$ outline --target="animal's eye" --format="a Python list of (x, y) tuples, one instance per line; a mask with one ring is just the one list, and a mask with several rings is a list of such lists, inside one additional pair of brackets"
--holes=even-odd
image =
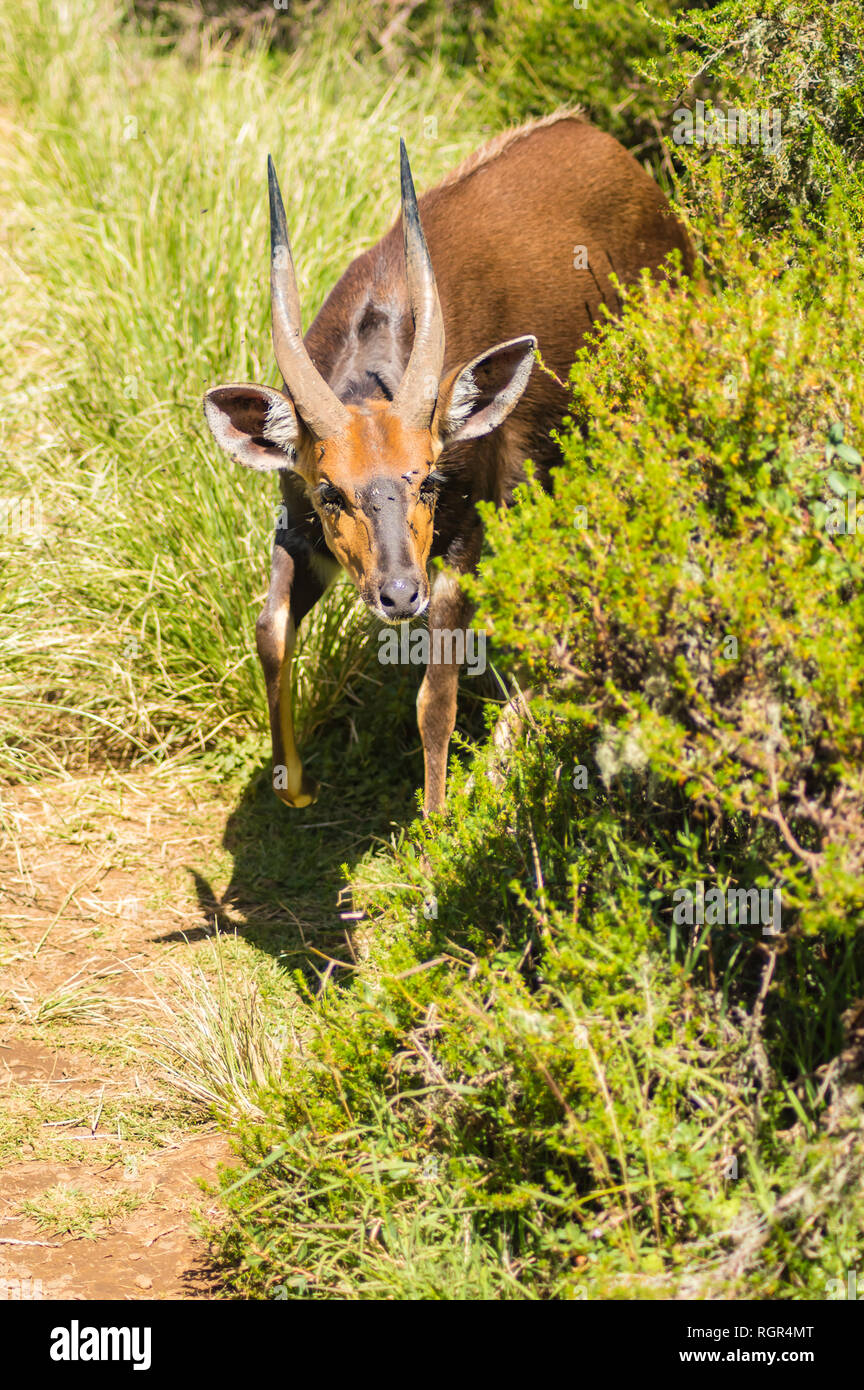
[(343, 509), (347, 504), (344, 494), (337, 488), (331, 484), (327, 483), (322, 485), (318, 491), (318, 497), (321, 505), (329, 509), (336, 510)]

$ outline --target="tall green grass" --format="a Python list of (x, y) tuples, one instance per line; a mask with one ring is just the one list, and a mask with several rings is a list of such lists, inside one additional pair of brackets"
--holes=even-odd
[[(482, 139), (483, 96), (472, 76), (449, 77), (434, 56), (394, 75), (381, 60), (351, 60), (351, 7), (336, 7), (289, 60), (253, 50), (204, 50), (194, 63), (160, 51), (122, 23), (124, 10), (110, 0), (86, 0), (74, 6), (29, 0), (0, 15), (0, 84), (4, 133), (0, 180), (6, 213), (0, 280), (8, 307), (0, 324), (4, 402), (0, 457), (0, 498), (39, 501), (43, 533), (22, 535), (16, 512), (0, 537), (0, 770), (20, 774), (86, 762), (94, 753), (135, 760), (262, 734), (266, 720), (253, 640), (254, 617), (266, 587), (276, 483), (247, 474), (218, 453), (203, 424), (200, 402), (205, 386), (232, 378), (276, 382), (268, 325), (265, 155), (273, 153), (285, 191), (307, 323), (344, 266), (388, 227), (397, 207), (397, 135), (406, 136), (420, 183), (432, 181)], [(367, 661), (368, 634), (351, 587), (339, 585), (312, 621), (296, 667), (301, 731), (328, 716)]]

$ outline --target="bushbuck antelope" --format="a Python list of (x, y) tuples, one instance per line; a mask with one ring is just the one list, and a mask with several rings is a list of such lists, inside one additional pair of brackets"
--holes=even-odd
[[(274, 791), (288, 806), (308, 806), (318, 793), (296, 750), (290, 695), (291, 660), (298, 625), (343, 566), (372, 612), (391, 624), (428, 612), (430, 630), (464, 631), (471, 616), (457, 576), (476, 567), (483, 537), (475, 506), (480, 499), (506, 505), (529, 456), (545, 482), (557, 456), (550, 434), (566, 410), (567, 393), (547, 372), (532, 371), (537, 346), (545, 363), (563, 379), (603, 303), (620, 308), (609, 274), (626, 286), (646, 268), (656, 276), (669, 251), (678, 250), (684, 271), (693, 268), (690, 244), (657, 185), (615, 139), (566, 111), (498, 136), (417, 201), (406, 151), (401, 143), (401, 222), (347, 268), (304, 336), (284, 209), (272, 161), (268, 159), (270, 209), (272, 337), (284, 390), (249, 384), (221, 385), (205, 393), (205, 415), (216, 440), (232, 458), (255, 469), (279, 471), (286, 526), (276, 527), (269, 592), (255, 631), (265, 677), (274, 761)], [(425, 762), (425, 811), (444, 806), (448, 748), (455, 722), (458, 678), (457, 643), (430, 643), (442, 659), (428, 663), (416, 702)], [(430, 590), (429, 558), (444, 561)]]

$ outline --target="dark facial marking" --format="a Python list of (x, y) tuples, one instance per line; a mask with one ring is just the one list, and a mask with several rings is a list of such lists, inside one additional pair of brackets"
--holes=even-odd
[(369, 523), (372, 543), (378, 553), (381, 571), (385, 573), (392, 568), (397, 568), (412, 563), (407, 540), (408, 533), (407, 516), (410, 493), (402, 480), (380, 476), (372, 479), (363, 492), (361, 498), (361, 508)]

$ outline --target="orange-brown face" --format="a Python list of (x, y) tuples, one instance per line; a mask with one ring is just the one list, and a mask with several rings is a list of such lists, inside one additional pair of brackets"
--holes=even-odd
[(354, 581), (365, 603), (384, 621), (399, 622), (423, 612), (429, 599), (427, 568), (432, 542), (436, 484), (433, 466), (440, 449), (429, 430), (409, 430), (384, 401), (368, 401), (361, 407), (349, 405), (350, 421), (347, 430), (328, 440), (311, 443), (298, 451), (297, 469), (305, 479), (313, 505), (321, 520), (329, 548)]

